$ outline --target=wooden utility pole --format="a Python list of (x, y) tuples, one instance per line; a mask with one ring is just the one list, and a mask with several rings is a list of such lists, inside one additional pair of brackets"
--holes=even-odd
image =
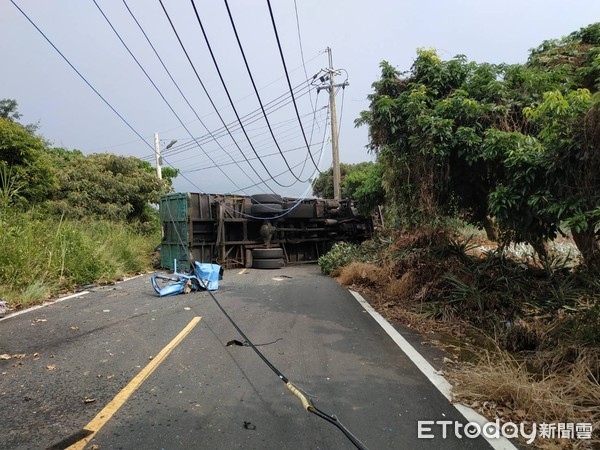
[(341, 200), (341, 175), (339, 155), (338, 130), (335, 97), (335, 89), (334, 78), (335, 72), (333, 68), (332, 53), (331, 48), (327, 47), (327, 50), (329, 58), (329, 90), (330, 98), (331, 120), (332, 159), (333, 171), (334, 197), (335, 200)]

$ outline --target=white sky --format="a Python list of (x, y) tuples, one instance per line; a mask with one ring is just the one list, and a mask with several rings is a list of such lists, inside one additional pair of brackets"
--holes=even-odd
[[(40, 132), (56, 146), (80, 149), (85, 153), (104, 152), (152, 158), (153, 132), (159, 130), (163, 148), (174, 138), (179, 142), (164, 154), (165, 162), (186, 171), (211, 165), (210, 157), (222, 168), (190, 172), (178, 178), (175, 186), (178, 191), (229, 192), (256, 183), (259, 176), (267, 180), (268, 174), (254, 158), (251, 170), (228, 135), (218, 140), (224, 149), (210, 140), (200, 148), (177, 153), (177, 147), (192, 141), (190, 136), (124, 48), (91, 0), (15, 1), (86, 78), (148, 142), (141, 141), (77, 75), (8, 0), (0, 0), (0, 37), (3, 65), (0, 71), (0, 98), (16, 98), (25, 123), (40, 121)], [(350, 85), (345, 90), (340, 136), (341, 161), (351, 163), (373, 159), (366, 151), (367, 129), (355, 129), (353, 122), (368, 105), (366, 98), (379, 75), (379, 64), (383, 58), (401, 70), (409, 70), (418, 47), (436, 48), (444, 60), (460, 53), (477, 62), (525, 62), (529, 50), (547, 39), (560, 37), (600, 19), (600, 0), (509, 0), (491, 2), (483, 0), (369, 0), (296, 0), (307, 73), (310, 77), (329, 64), (324, 50), (328, 45), (333, 51), (334, 67), (347, 70)], [(286, 93), (287, 87), (266, 0), (230, 0), (229, 4), (264, 104)], [(190, 103), (211, 131), (222, 126), (184, 55), (158, 1), (126, 0)], [(259, 108), (222, 1), (195, 1), (226, 83), (241, 117)], [(173, 85), (121, 1), (96, 0), (193, 136), (200, 137), (207, 133)], [(210, 57), (190, 1), (163, 0), (204, 84), (227, 124), (235, 119)], [(302, 167), (307, 154), (292, 104), (287, 105), (269, 116), (282, 151), (301, 179), (312, 177), (314, 168), (310, 160)], [(301, 60), (293, 0), (271, 0), (293, 87), (306, 80)], [(262, 119), (246, 126), (255, 148), (273, 175), (287, 169)], [(322, 109), (313, 114), (308, 95), (298, 98), (298, 106), (316, 160), (320, 153), (326, 117)], [(269, 182), (271, 189), (289, 195), (302, 195), (308, 184), (299, 182), (285, 188)], [(255, 155), (239, 130), (233, 135), (248, 159)], [(331, 165), (330, 144), (326, 143), (320, 167), (323, 171)], [(318, 95), (318, 108), (327, 105), (326, 90)], [(277, 179), (286, 186), (296, 179), (287, 174)], [(342, 111), (342, 91), (337, 96), (338, 120)], [(269, 190), (262, 185), (245, 190), (249, 193)], [(335, 79), (342, 83), (345, 74)]]

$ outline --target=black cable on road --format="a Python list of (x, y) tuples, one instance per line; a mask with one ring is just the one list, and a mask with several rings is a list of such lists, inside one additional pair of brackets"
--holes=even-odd
[(306, 411), (311, 413), (337, 427), (352, 443), (358, 450), (368, 450), (366, 446), (348, 430), (338, 418), (334, 415), (328, 414), (316, 407), (313, 403), (304, 393), (304, 392), (295, 385), (274, 365), (262, 353), (252, 342), (231, 317), (218, 301), (213, 293), (206, 288), (209, 286), (205, 285), (206, 290), (216, 305), (240, 335), (244, 341), (244, 346), (250, 347), (257, 355), (280, 379), (286, 386), (301, 402)]

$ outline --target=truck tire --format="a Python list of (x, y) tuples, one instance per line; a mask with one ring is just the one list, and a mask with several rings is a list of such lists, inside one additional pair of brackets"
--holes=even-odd
[(280, 257), (275, 259), (255, 259), (253, 262), (253, 268), (260, 269), (278, 269), (284, 267), (284, 261)]
[(250, 196), (252, 204), (277, 204), (281, 205), (283, 202), (281, 195), (275, 194), (263, 193), (265, 194), (255, 194)]
[(267, 203), (263, 204), (253, 204), (251, 208), (251, 213), (254, 215), (270, 215), (272, 216), (281, 214), (282, 205), (273, 203)]
[(253, 260), (264, 259), (279, 259), (283, 258), (283, 248), (266, 248), (264, 249), (253, 249), (252, 254)]

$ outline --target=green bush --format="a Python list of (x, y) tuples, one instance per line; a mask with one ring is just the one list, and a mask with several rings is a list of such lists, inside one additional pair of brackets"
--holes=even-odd
[(322, 273), (328, 276), (336, 269), (346, 265), (358, 258), (359, 254), (358, 247), (352, 244), (344, 242), (338, 242), (333, 245), (330, 251), (318, 259), (318, 263)]

